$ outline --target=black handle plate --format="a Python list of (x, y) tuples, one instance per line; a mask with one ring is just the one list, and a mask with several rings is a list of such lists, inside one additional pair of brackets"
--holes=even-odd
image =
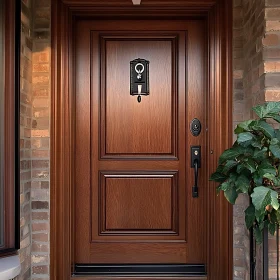
[(191, 167), (194, 168), (194, 176), (195, 180), (194, 185), (192, 188), (192, 194), (193, 198), (197, 198), (198, 196), (198, 168), (202, 167), (201, 166), (201, 146), (191, 146)]
[(195, 160), (197, 160), (198, 164), (198, 168), (201, 168), (201, 146), (191, 146), (191, 168), (192, 168), (196, 167), (194, 165)]

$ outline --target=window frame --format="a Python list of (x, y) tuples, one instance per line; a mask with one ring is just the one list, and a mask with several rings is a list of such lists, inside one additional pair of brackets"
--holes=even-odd
[(15, 254), (20, 247), (20, 201), (19, 197), (20, 173), (19, 159), (20, 143), (19, 125), (20, 85), (20, 39), (21, 17), (21, 1), (13, 0), (4, 0), (3, 8), (5, 16), (3, 21), (4, 59), (3, 63), (4, 87), (4, 130), (3, 143), (4, 147), (3, 160), (4, 167), (3, 178), (3, 216), (3, 246), (0, 247), (0, 257), (6, 256), (11, 254)]

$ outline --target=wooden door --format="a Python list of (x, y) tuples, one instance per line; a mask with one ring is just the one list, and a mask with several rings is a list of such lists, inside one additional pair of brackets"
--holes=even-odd
[[(206, 264), (207, 248), (206, 244), (207, 230), (206, 170), (207, 122), (207, 58), (206, 25), (203, 20), (188, 21), (184, 20), (78, 20), (74, 31), (75, 53), (75, 84), (74, 88), (75, 102), (75, 196), (75, 264)], [(138, 104), (136, 96), (130, 96), (130, 61), (142, 57), (150, 62), (150, 95), (142, 97), (142, 102)], [(198, 179), (199, 189), (199, 198), (193, 198), (194, 170), (190, 165), (190, 146), (201, 146), (202, 161)], [(202, 124), (201, 134), (195, 138), (190, 131), (190, 124), (193, 118), (198, 118)]]

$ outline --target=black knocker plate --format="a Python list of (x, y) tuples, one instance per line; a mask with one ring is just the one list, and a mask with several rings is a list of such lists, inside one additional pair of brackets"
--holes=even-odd
[(147, 60), (138, 58), (130, 62), (130, 95), (149, 95), (149, 61)]

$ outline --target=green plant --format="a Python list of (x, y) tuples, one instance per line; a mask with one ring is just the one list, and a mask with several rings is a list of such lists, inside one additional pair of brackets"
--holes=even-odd
[(280, 223), (279, 193), (280, 191), (280, 133), (279, 129), (274, 129), (270, 123), (276, 122), (280, 123), (280, 102), (271, 102), (252, 108), (260, 119), (244, 121), (236, 127), (235, 132), (237, 139), (232, 147), (224, 152), (219, 159), (219, 164), (215, 173), (212, 174), (210, 180), (218, 182), (217, 192), (223, 191), (226, 198), (230, 203), (235, 204), (238, 194), (243, 193), (248, 194), (251, 198), (252, 204), (245, 210), (245, 221), (248, 229), (253, 227), (256, 240), (258, 243), (262, 243), (262, 234), (264, 227), (268, 227), (270, 233), (274, 234)]

